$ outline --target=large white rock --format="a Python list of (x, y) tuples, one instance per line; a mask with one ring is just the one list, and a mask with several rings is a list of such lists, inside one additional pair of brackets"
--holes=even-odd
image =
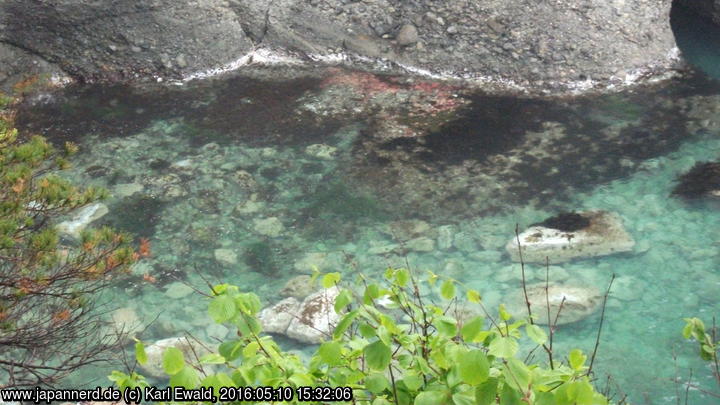
[(286, 333), (288, 337), (292, 338), (305, 343), (317, 344), (331, 337), (334, 329), (340, 318), (334, 309), (335, 300), (339, 293), (338, 287), (333, 287), (308, 296), (301, 304), (296, 317), (291, 321)]
[(301, 302), (291, 296), (275, 304), (260, 311), (258, 317), (265, 332), (280, 334), (285, 334), (291, 322), (297, 314), (300, 308)]
[(91, 223), (107, 214), (109, 211), (108, 207), (102, 203), (96, 203), (84, 207), (77, 211), (70, 220), (61, 223), (57, 225), (57, 230), (62, 234), (76, 239), (80, 239), (80, 233)]
[[(536, 323), (547, 325), (554, 322), (559, 310), (558, 325), (576, 322), (586, 318), (595, 312), (602, 303), (602, 295), (598, 290), (592, 287), (571, 286), (554, 283), (548, 284), (547, 297), (545, 290), (545, 282), (527, 286), (528, 299)], [(512, 314), (519, 317), (527, 316), (527, 308), (522, 290), (520, 291), (509, 308)], [(550, 310), (550, 321), (548, 321), (548, 301)]]
[[(566, 231), (540, 226), (533, 226), (522, 232), (519, 237), (524, 262), (545, 263), (545, 257), (549, 258), (550, 263), (559, 263), (568, 261), (575, 258), (583, 258), (606, 255), (621, 252), (631, 251), (635, 243), (631, 236), (625, 231), (620, 218), (617, 214), (604, 211), (586, 211), (578, 214), (589, 220), (589, 225), (581, 229), (573, 231)], [(506, 245), (506, 249), (513, 261), (519, 261), (517, 238), (513, 237)]]
[(139, 367), (148, 375), (158, 378), (168, 377), (164, 372), (162, 365), (163, 355), (166, 349), (173, 347), (177, 348), (183, 352), (184, 358), (187, 363), (198, 363), (198, 359), (210, 352), (202, 345), (185, 337), (174, 337), (157, 341), (145, 347), (145, 351), (147, 356), (147, 363)]
[(284, 334), (289, 337), (304, 343), (317, 344), (331, 337), (333, 331), (340, 318), (334, 309), (334, 304), (339, 292), (337, 286), (314, 293), (308, 296), (301, 302), (294, 298), (290, 297), (262, 310), (258, 315), (264, 331), (271, 333)]

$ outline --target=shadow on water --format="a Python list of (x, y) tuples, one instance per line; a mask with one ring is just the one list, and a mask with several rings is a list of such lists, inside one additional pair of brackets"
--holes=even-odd
[(453, 164), (467, 159), (482, 160), (494, 154), (500, 153), (519, 145), (526, 131), (538, 130), (544, 120), (558, 120), (562, 117), (553, 113), (563, 113), (552, 108), (552, 103), (545, 100), (498, 96), (474, 96), (470, 106), (460, 113), (458, 117), (438, 130), (421, 138), (399, 138), (381, 145), (385, 150), (402, 149), (419, 151), (418, 157), (428, 163), (444, 165)]
[(513, 204), (564, 204), (572, 200), (577, 194), (625, 177), (642, 168), (643, 161), (666, 155), (697, 136), (698, 116), (713, 103), (712, 98), (699, 97), (720, 94), (720, 83), (699, 72), (688, 71), (684, 76), (668, 81), (611, 94), (545, 99), (509, 98), (481, 95), (472, 96), (472, 102), (451, 121), (427, 135), (384, 140), (382, 123), (363, 132), (363, 141), (357, 145), (354, 153), (357, 158), (352, 176), (381, 196), (402, 195), (407, 209), (433, 216), (453, 217), (495, 212)]
[(685, 59), (691, 64), (715, 79), (720, 80), (720, 27), (714, 24), (710, 20), (699, 15), (686, 7), (675, 1), (672, 8), (670, 21), (677, 44)]
[(317, 88), (320, 79), (306, 78), (272, 82), (242, 77), (234, 77), (223, 80), (212, 80), (173, 87), (156, 85), (139, 88), (121, 85), (111, 86), (73, 86), (64, 90), (51, 101), (43, 104), (25, 105), (21, 107), (17, 125), (24, 132), (51, 134), (53, 142), (76, 141), (87, 135), (96, 135), (106, 137), (121, 137), (131, 135), (141, 131), (155, 121), (183, 117), (186, 130), (180, 131), (189, 138), (192, 146), (201, 146), (209, 142), (224, 144), (239, 140), (260, 145), (271, 144), (313, 143), (338, 129), (339, 123), (333, 120), (318, 120), (308, 112), (298, 113), (298, 99), (308, 91)]

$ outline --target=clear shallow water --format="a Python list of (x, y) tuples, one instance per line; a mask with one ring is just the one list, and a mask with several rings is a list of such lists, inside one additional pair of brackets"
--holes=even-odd
[[(604, 289), (613, 273), (618, 276), (610, 303), (598, 359), (598, 376), (612, 375), (612, 382), (636, 404), (675, 404), (675, 376), (684, 381), (692, 367), (695, 382), (710, 384), (709, 369), (696, 358), (696, 345), (681, 340), (682, 317), (699, 316), (707, 320), (720, 313), (720, 206), (711, 202), (688, 203), (669, 197), (676, 176), (700, 161), (717, 159), (720, 154), (720, 130), (697, 124), (720, 113), (720, 86), (704, 78), (693, 78), (633, 93), (571, 100), (508, 102), (475, 94), (459, 118), (436, 126), (427, 141), (379, 138), (383, 110), (333, 114), (322, 102), (352, 99), (351, 107), (362, 109), (367, 93), (352, 98), (347, 87), (324, 86), (322, 77), (281, 83), (237, 77), (180, 88), (70, 88), (49, 104), (33, 106), (21, 119), (21, 124), (57, 140), (75, 139), (83, 148), (68, 176), (81, 183), (102, 185), (114, 192), (106, 222), (151, 239), (153, 257), (136, 268), (134, 277), (110, 293), (112, 302), (133, 312), (149, 326), (137, 335), (146, 342), (189, 332), (202, 339), (223, 338), (229, 331), (213, 325), (204, 317), (206, 302), (178, 285), (179, 280), (204, 289), (205, 280), (234, 283), (261, 296), (265, 302), (274, 302), (286, 281), (316, 264), (324, 270), (379, 275), (387, 265), (403, 266), (405, 259), (390, 228), (392, 221), (422, 219), (430, 226), (420, 234), (434, 244), (410, 248), (406, 259), (417, 269), (430, 269), (482, 291), (489, 308), (513, 299), (519, 293), (520, 266), (511, 262), (504, 249), (517, 223), (524, 227), (563, 210), (604, 209), (617, 212), (638, 245), (631, 253), (565, 263), (550, 269), (551, 279)], [(600, 315), (596, 314), (583, 321), (560, 328), (556, 342), (559, 353), (577, 347), (591, 352)], [(306, 150), (308, 146), (321, 143), (338, 149), (328, 160)], [(228, 249), (238, 256), (235, 264), (224, 264), (216, 259), (216, 249)], [(94, 386), (89, 376), (106, 375), (105, 370), (87, 370), (75, 382)], [(691, 391), (691, 404), (714, 404), (716, 400)], [(529, 265), (529, 279), (542, 281), (544, 268)], [(509, 163), (497, 157), (513, 156), (530, 164)], [(449, 247), (439, 240), (447, 230), (452, 236)], [(142, 280), (145, 272), (158, 280), (154, 284)], [(545, 145), (537, 139), (558, 139)], [(427, 193), (407, 194), (413, 188)], [(288, 347), (304, 349), (290, 341)], [(677, 373), (672, 355), (677, 354)]]

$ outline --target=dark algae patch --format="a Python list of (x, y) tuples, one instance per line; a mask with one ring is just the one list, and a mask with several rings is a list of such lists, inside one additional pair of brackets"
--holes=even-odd
[(146, 85), (141, 87), (122, 85), (109, 86), (93, 85), (88, 86), (78, 85), (68, 87), (42, 103), (25, 103), (18, 114), (17, 127), (25, 133), (42, 133), (58, 144), (67, 141), (81, 143), (84, 136), (120, 137), (132, 135), (143, 130), (156, 121), (182, 118), (183, 127), (179, 132), (188, 139), (192, 147), (199, 147), (210, 142), (225, 144), (241, 141), (258, 145), (298, 143), (305, 144), (319, 143), (342, 125), (334, 119), (319, 119), (311, 113), (299, 109), (301, 96), (318, 89), (321, 80), (314, 78), (269, 81), (238, 76), (226, 79), (194, 82), (181, 86)]
[(565, 232), (573, 232), (587, 228), (590, 224), (590, 219), (589, 219), (582, 215), (574, 212), (567, 212), (565, 213), (561, 213), (555, 216), (548, 218), (541, 222), (530, 225), (533, 226), (539, 226), (559, 230)]
[(674, 195), (683, 197), (688, 199), (692, 199), (704, 197), (720, 191), (720, 162), (699, 162), (688, 172), (678, 177), (679, 184), (674, 189), (672, 193)]
[(552, 110), (552, 103), (542, 100), (500, 96), (474, 96), (470, 105), (459, 113), (456, 118), (427, 135), (421, 137), (396, 139), (383, 144), (382, 147), (387, 150), (397, 149), (415, 152), (424, 162), (444, 165), (453, 164), (465, 160), (477, 160), (481, 161), (494, 154), (501, 153), (519, 145), (526, 131), (539, 129), (543, 119), (561, 118), (560, 116), (544, 115)]

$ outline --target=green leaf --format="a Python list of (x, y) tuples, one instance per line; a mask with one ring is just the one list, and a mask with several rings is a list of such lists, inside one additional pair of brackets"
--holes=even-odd
[(243, 343), (237, 340), (232, 341), (224, 342), (219, 345), (218, 351), (227, 361), (231, 361), (235, 360), (240, 357), (245, 346)]
[(580, 371), (584, 365), (585, 361), (586, 361), (587, 357), (581, 350), (577, 349), (573, 349), (569, 355), (569, 364), (572, 369), (576, 371)]
[(233, 318), (237, 312), (235, 301), (230, 295), (219, 295), (212, 299), (209, 305), (208, 311), (211, 318), (217, 323), (223, 323)]
[(171, 376), (176, 374), (180, 372), (185, 366), (184, 356), (181, 350), (177, 348), (173, 347), (168, 347), (165, 351), (163, 355), (163, 368), (166, 373)]
[(455, 405), (475, 405), (474, 396), (468, 393), (463, 392), (459, 392), (452, 395), (452, 403)]
[(200, 362), (203, 364), (223, 364), (227, 361), (226, 360), (223, 356), (216, 353), (210, 353), (205, 355), (200, 358)]
[(329, 341), (331, 342), (326, 342), (321, 345), (318, 350), (318, 354), (323, 361), (327, 364), (332, 366), (339, 365), (343, 363), (342, 352), (342, 347), (340, 343), (333, 341)]
[(489, 379), (477, 386), (475, 390), (475, 400), (477, 405), (486, 405), (495, 404), (497, 392), (498, 379), (493, 377)]
[(365, 379), (365, 386), (371, 393), (375, 394), (379, 394), (386, 390), (390, 390), (390, 383), (383, 373), (370, 373)]
[(461, 330), (461, 334), (465, 342), (469, 343), (473, 342), (475, 337), (479, 334), (482, 329), (484, 325), (484, 320), (481, 316), (476, 316), (464, 325)]
[(221, 387), (231, 387), (235, 385), (234, 381), (225, 373), (218, 373), (207, 376), (200, 384), (203, 387), (212, 387), (216, 394), (220, 391)]
[(451, 280), (446, 280), (442, 283), (440, 291), (443, 299), (449, 300), (455, 298), (455, 286), (453, 281)]
[(502, 337), (497, 337), (492, 341), (488, 347), (488, 353), (494, 356), (498, 357), (502, 357), (508, 359), (511, 357), (513, 357), (518, 350), (518, 344), (516, 340), (508, 336)]
[(466, 294), (467, 296), (468, 301), (472, 303), (480, 303), (481, 301), (481, 296), (479, 292), (475, 290), (471, 289), (472, 290), (468, 290)]
[(530, 387), (532, 374), (528, 367), (523, 362), (516, 358), (511, 358), (504, 364), (506, 384), (510, 385), (515, 389), (523, 392)]
[(408, 269), (398, 269), (395, 275), (395, 279), (396, 283), (399, 287), (404, 287), (408, 282), (410, 278), (410, 274)]
[(543, 329), (536, 325), (530, 324), (526, 324), (526, 332), (532, 341), (539, 345), (543, 345), (547, 340), (547, 335)]
[(200, 379), (195, 369), (191, 367), (185, 367), (181, 370), (175, 374), (171, 377), (169, 382), (172, 387), (182, 387), (190, 389), (196, 388), (200, 382)]
[(595, 392), (591, 384), (587, 381), (576, 381), (573, 383), (575, 394), (575, 403), (578, 405), (594, 405), (594, 396)]
[(243, 348), (242, 349), (242, 355), (244, 359), (248, 359), (254, 357), (257, 353), (260, 348), (260, 344), (256, 341), (251, 341)]
[(374, 327), (366, 323), (363, 323), (359, 325), (358, 329), (360, 333), (364, 338), (369, 339), (374, 337), (377, 336), (377, 329)]
[(340, 314), (346, 306), (347, 307), (351, 302), (352, 298), (350, 291), (344, 289), (340, 291), (335, 301), (334, 309), (337, 314)]
[(477, 385), (487, 380), (489, 376), (490, 366), (489, 362), (485, 353), (479, 350), (472, 350), (460, 357), (458, 365), (458, 371), (463, 382), (472, 385)]
[(506, 383), (500, 393), (500, 405), (522, 405), (521, 398), (522, 398), (521, 393), (515, 390)]
[(441, 336), (452, 337), (456, 336), (457, 332), (457, 325), (455, 319), (446, 316), (442, 316), (437, 318), (433, 321), (433, 324), (437, 329)]
[(340, 273), (335, 272), (333, 273), (329, 273), (324, 275), (322, 280), (322, 284), (323, 288), (327, 289), (330, 288), (334, 286), (339, 282), (341, 278)]
[(489, 354), (498, 357), (507, 358), (511, 358), (517, 353), (518, 349), (518, 343), (514, 338), (510, 337), (496, 337), (490, 344), (488, 348)]
[(421, 376), (413, 375), (407, 375), (400, 381), (403, 381), (407, 389), (411, 391), (416, 391), (424, 384), (424, 380)]
[(137, 360), (140, 365), (144, 365), (148, 362), (147, 356), (144, 345), (142, 342), (139, 341), (135, 343), (135, 355)]
[(500, 304), (499, 309), (499, 314), (502, 320), (505, 321), (509, 320), (512, 316), (510, 313), (508, 313), (506, 309), (504, 304)]
[(351, 325), (355, 318), (358, 316), (359, 312), (355, 310), (345, 315), (344, 315), (338, 323), (333, 333), (333, 338), (336, 339), (340, 338)]
[(392, 352), (390, 348), (381, 341), (377, 341), (366, 346), (363, 350), (368, 367), (375, 370), (383, 370), (388, 367), (391, 361)]
[(445, 404), (446, 395), (440, 391), (426, 391), (422, 392), (415, 398), (414, 405), (438, 405)]
[(439, 277), (439, 276), (434, 273), (433, 272), (428, 270), (427, 272), (428, 274), (428, 284), (432, 287), (434, 287)]

